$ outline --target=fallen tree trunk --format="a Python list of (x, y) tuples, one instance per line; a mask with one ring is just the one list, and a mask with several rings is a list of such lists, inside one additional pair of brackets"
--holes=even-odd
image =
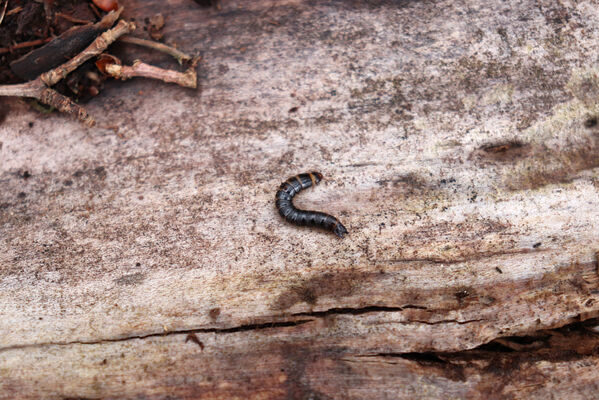
[[(199, 8), (194, 2), (178, 0), (162, 11), (154, 2), (131, 1), (123, 15), (140, 21), (160, 11), (166, 15), (164, 38), (188, 53), (202, 51), (198, 92), (139, 80), (114, 84), (88, 107), (99, 123), (91, 129), (57, 115), (41, 117), (13, 101), (0, 129), (0, 372), (0, 398), (493, 398), (593, 397), (597, 390), (599, 285), (598, 269), (599, 235), (599, 90), (597, 5), (496, 1), (466, 5), (453, 2), (291, 1), (222, 2), (220, 9)], [(296, 198), (297, 207), (322, 210), (337, 216), (350, 231), (346, 238), (285, 223), (274, 209), (274, 195), (279, 183), (298, 172), (320, 170), (325, 180)], [(167, 59), (142, 53), (153, 65)]]

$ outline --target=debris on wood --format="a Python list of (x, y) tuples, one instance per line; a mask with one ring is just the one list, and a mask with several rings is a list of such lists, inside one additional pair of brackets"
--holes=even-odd
[(162, 30), (165, 24), (165, 20), (162, 14), (157, 14), (149, 18), (147, 28), (149, 34), (152, 39), (157, 40), (162, 39), (163, 35)]
[(200, 347), (201, 350), (204, 350), (204, 346), (203, 342), (201, 342), (195, 333), (189, 333), (186, 337), (185, 343), (188, 343), (186, 342), (190, 341), (196, 344)]
[(45, 104), (52, 106), (62, 112), (76, 116), (82, 122), (91, 126), (95, 123), (94, 119), (89, 115), (85, 109), (72, 101), (72, 100), (50, 88), (64, 78), (73, 71), (80, 65), (89, 59), (101, 53), (112, 43), (122, 35), (131, 31), (135, 28), (134, 24), (121, 20), (115, 27), (103, 33), (79, 54), (59, 67), (44, 73), (34, 80), (24, 84), (4, 85), (0, 87), (0, 96), (14, 96), (34, 98)]
[(88, 61), (78, 68), (76, 73), (69, 74), (69, 76), (64, 81), (69, 90), (78, 101), (85, 102), (98, 95), (103, 88), (103, 84), (104, 80), (101, 74), (97, 70), (94, 63), (90, 61)]
[[(189, 62), (189, 68), (183, 72), (154, 67), (137, 59), (131, 66), (124, 65), (115, 57), (103, 53), (111, 43), (136, 29), (134, 24), (121, 20), (111, 29), (121, 15), (123, 8), (113, 9), (117, 1), (93, 1), (81, 9), (81, 4), (75, 4), (77, 12), (65, 13), (63, 9), (52, 9), (53, 2), (44, 0), (43, 12), (39, 4), (24, 4), (24, 8), (19, 5), (11, 10), (11, 14), (21, 13), (18, 21), (11, 21), (12, 27), (16, 24), (18, 30), (45, 16), (46, 22), (41, 29), (48, 31), (53, 29), (49, 19), (61, 20), (71, 24), (84, 24), (77, 26), (71, 25), (56, 37), (52, 37), (46, 32), (46, 37), (0, 48), (0, 55), (10, 53), (19, 49), (44, 45), (10, 62), (10, 72), (16, 77), (30, 81), (26, 83), (0, 86), (0, 96), (15, 96), (32, 98), (54, 109), (76, 116), (79, 120), (89, 125), (94, 125), (94, 120), (83, 108), (72, 100), (84, 101), (99, 94), (107, 77), (124, 80), (136, 77), (142, 77), (161, 80), (167, 83), (175, 83), (184, 87), (197, 88), (196, 66), (201, 58), (194, 58), (170, 46), (149, 40), (128, 36), (123, 42), (144, 46), (171, 55), (180, 63)], [(150, 35), (157, 40), (161, 38), (165, 19), (160, 13), (147, 20)], [(85, 18), (95, 19), (90, 11), (101, 13), (94, 7), (110, 12), (95, 23)], [(0, 67), (0, 82), (5, 81), (6, 74)], [(90, 59), (101, 54), (96, 63)], [(5, 1), (3, 14), (7, 14)], [(50, 88), (60, 83), (56, 88)]]
[(34, 79), (42, 73), (58, 66), (63, 63), (65, 59), (70, 59), (80, 52), (102, 33), (112, 26), (120, 16), (122, 9), (108, 13), (102, 20), (95, 24), (75, 27), (70, 29), (43, 46), (34, 50), (9, 64), (14, 74), (25, 80), (29, 80)]

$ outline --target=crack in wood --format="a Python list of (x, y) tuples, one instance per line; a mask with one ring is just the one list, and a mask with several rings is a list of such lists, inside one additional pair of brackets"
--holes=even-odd
[[(401, 307), (383, 306), (370, 306), (359, 308), (333, 308), (326, 310), (291, 314), (291, 316), (298, 317), (315, 317), (320, 318), (339, 315), (359, 315), (377, 312), (400, 312), (409, 309), (429, 310), (427, 307), (416, 305), (406, 305)], [(488, 319), (478, 319), (466, 320), (450, 319), (448, 320), (429, 321), (423, 320), (391, 321), (388, 323), (401, 324), (411, 324), (416, 323), (430, 325), (436, 325), (446, 323), (455, 323), (460, 325), (465, 324), (484, 321)]]
[(78, 344), (86, 345), (90, 345), (125, 341), (175, 335), (185, 335), (199, 333), (231, 333), (276, 328), (291, 327), (301, 325), (313, 321), (312, 319), (299, 320), (279, 322), (270, 322), (266, 323), (242, 325), (229, 328), (204, 328), (177, 330), (162, 332), (156, 332), (145, 334), (122, 337), (101, 339), (86, 341), (81, 340), (62, 342), (52, 342), (36, 343), (20, 345), (13, 345), (0, 348), (0, 352), (17, 349), (51, 346), (66, 346)]
[(459, 325), (462, 325), (477, 322), (488, 321), (485, 319), (479, 319), (465, 320), (461, 321), (456, 319), (452, 319), (448, 320), (431, 321), (417, 320), (413, 320), (402, 322), (403, 323), (418, 323), (430, 325), (435, 325), (449, 323), (455, 323)]
[(320, 317), (325, 317), (333, 315), (360, 315), (375, 312), (400, 312), (406, 309), (418, 309), (427, 310), (427, 307), (415, 305), (406, 305), (398, 307), (390, 306), (369, 306), (358, 308), (332, 308), (327, 310), (297, 313), (292, 314), (290, 315), (295, 317), (299, 316)]
[(346, 355), (341, 360), (354, 363), (365, 362), (378, 362), (392, 364), (398, 364), (393, 359), (402, 359), (424, 365), (450, 367), (470, 365), (472, 361), (487, 360), (493, 360), (497, 358), (511, 358), (515, 360), (557, 361), (565, 358), (572, 359), (577, 357), (581, 358), (590, 354), (599, 354), (599, 335), (589, 327), (599, 324), (598, 318), (580, 322), (576, 322), (552, 329), (542, 329), (526, 335), (503, 337), (499, 337), (473, 348), (450, 352), (425, 351), (421, 352), (382, 352), (371, 354), (360, 354)]
[[(77, 344), (99, 344), (173, 335), (178, 335), (182, 334), (187, 335), (199, 333), (230, 333), (277, 328), (293, 327), (314, 321), (317, 318), (325, 318), (329, 316), (340, 315), (360, 315), (368, 313), (383, 312), (400, 312), (407, 309), (418, 309), (425, 310), (428, 308), (421, 306), (408, 304), (400, 307), (378, 306), (370, 306), (359, 308), (333, 308), (328, 310), (303, 313), (299, 313), (291, 314), (290, 317), (315, 317), (310, 319), (303, 319), (287, 321), (269, 322), (254, 324), (250, 324), (227, 328), (206, 328), (186, 329), (161, 332), (155, 332), (144, 334), (122, 337), (93, 340), (88, 341), (80, 340), (60, 342), (49, 342), (15, 345), (8, 346), (0, 348), (0, 352), (10, 350), (36, 347), (53, 346), (65, 346)], [(393, 323), (406, 324), (417, 323), (421, 324), (434, 325), (449, 323), (466, 324), (475, 322), (486, 321), (483, 319), (477, 319), (461, 321), (454, 319), (449, 320), (430, 321), (420, 320), (412, 320), (395, 322)]]

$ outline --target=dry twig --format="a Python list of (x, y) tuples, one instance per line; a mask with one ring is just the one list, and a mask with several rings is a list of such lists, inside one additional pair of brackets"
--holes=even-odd
[(93, 13), (95, 14), (97, 18), (101, 18), (101, 14), (97, 7), (92, 3), (94, 2), (89, 2), (88, 4)]
[(8, 0), (5, 0), (3, 8), (1, 12), (0, 13), (0, 24), (1, 24), (3, 20), (6, 13), (7, 6), (8, 4)]
[(22, 6), (18, 6), (6, 12), (5, 16), (9, 16), (15, 14), (16, 14), (23, 10), (23, 8)]
[(31, 41), (19, 43), (15, 45), (5, 48), (0, 48), (0, 54), (8, 53), (18, 49), (29, 47), (32, 47), (47, 43), (48, 42), (52, 40), (54, 38), (47, 38), (43, 39), (39, 39)]
[(117, 79), (125, 80), (135, 77), (142, 77), (161, 80), (168, 83), (175, 83), (181, 86), (192, 88), (197, 88), (197, 75), (195, 69), (200, 59), (198, 56), (192, 62), (190, 66), (185, 72), (181, 72), (163, 69), (146, 64), (138, 60), (135, 61), (132, 66), (125, 66), (117, 64), (108, 64), (104, 66), (104, 73)]
[(62, 18), (70, 22), (77, 24), (90, 24), (94, 22), (87, 20), (79, 19), (63, 13), (59, 12), (54, 14), (56, 15), (55, 16)]

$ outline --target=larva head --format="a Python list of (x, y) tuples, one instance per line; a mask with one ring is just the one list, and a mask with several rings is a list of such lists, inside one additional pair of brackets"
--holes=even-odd
[(319, 182), (323, 179), (323, 175), (321, 173), (314, 171), (310, 173), (314, 178), (314, 182), (315, 184)]

